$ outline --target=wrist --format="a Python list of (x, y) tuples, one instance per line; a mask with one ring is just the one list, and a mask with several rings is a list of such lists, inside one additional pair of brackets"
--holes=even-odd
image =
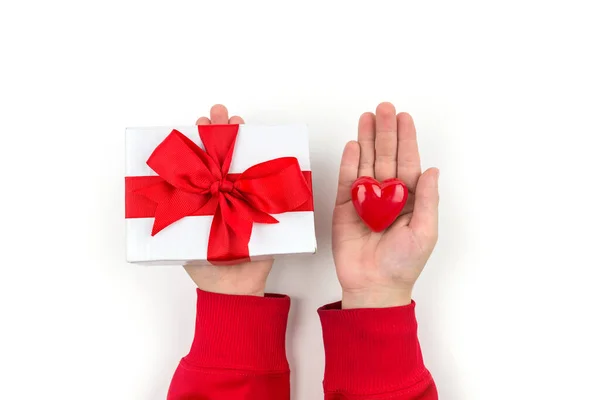
[(243, 286), (228, 284), (213, 284), (197, 283), (197, 287), (201, 290), (207, 292), (218, 294), (245, 296), (253, 296), (264, 297), (265, 293), (265, 285), (254, 285), (256, 286), (242, 285)]
[(396, 288), (385, 288), (363, 289), (348, 290), (344, 289), (342, 295), (342, 309), (373, 308), (386, 308), (403, 306), (411, 304), (412, 298), (412, 287), (400, 289)]
[(231, 266), (195, 265), (186, 265), (185, 269), (199, 289), (206, 292), (231, 295), (237, 295), (264, 296), (267, 278), (273, 262), (265, 262), (245, 263)]

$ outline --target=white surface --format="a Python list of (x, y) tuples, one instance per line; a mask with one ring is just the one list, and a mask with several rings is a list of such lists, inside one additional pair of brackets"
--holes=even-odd
[(128, 0), (91, 2), (57, 0), (1, 2), (0, 127), (2, 271), (0, 282), (0, 397), (13, 400), (38, 398), (136, 400), (163, 400), (178, 359), (188, 350), (194, 325), (194, 287), (181, 269), (126, 265), (123, 212), (123, 128), (128, 126), (189, 125), (219, 101), (251, 123), (309, 123), (319, 249), (316, 256), (293, 257), (275, 266), (268, 288), (293, 296), (288, 339), (295, 400), (320, 399), (323, 362), (317, 307), (340, 296), (330, 254), (330, 218), (335, 193), (338, 160), (345, 142), (355, 137), (357, 116), (387, 99), (416, 118), (424, 167), (441, 167), (441, 241), (414, 291), (425, 359), (436, 380), (442, 400), (598, 399), (600, 360), (599, 156), (600, 65), (598, 53), (597, 1), (368, 1), (210, 1), (149, 2)]
[[(212, 216), (185, 217), (169, 226), (154, 236), (150, 236), (154, 218), (132, 218), (126, 220), (127, 260), (131, 262), (145, 263), (160, 260), (168, 261), (179, 260), (183, 262), (206, 260)], [(280, 157), (296, 157), (302, 171), (310, 171), (309, 140), (306, 124), (273, 126), (259, 125), (243, 125), (239, 127), (229, 173), (241, 173), (251, 166)], [(316, 248), (314, 212), (296, 212), (273, 215), (280, 222), (276, 224), (254, 224), (249, 245), (249, 253), (251, 257), (274, 255), (314, 253)], [(189, 126), (186, 127), (151, 127), (127, 128), (125, 135), (126, 158), (125, 176), (144, 176), (156, 174), (146, 163), (153, 151), (173, 129), (177, 129), (198, 145), (202, 146), (197, 127)]]

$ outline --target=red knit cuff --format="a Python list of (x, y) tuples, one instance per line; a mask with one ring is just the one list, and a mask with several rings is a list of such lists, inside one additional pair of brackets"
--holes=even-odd
[(400, 307), (373, 309), (352, 309), (342, 310), (340, 301), (320, 308), (319, 313), (322, 325), (326, 360), (324, 386), (325, 392), (344, 392), (354, 394), (382, 393), (408, 389), (430, 383), (431, 378), (424, 366), (417, 336), (417, 322), (415, 316), (415, 303)]
[(241, 369), (245, 370), (273, 372), (289, 370), (285, 352), (285, 335), (290, 304), (290, 298), (282, 295), (268, 294), (264, 297), (220, 294), (206, 292), (198, 289), (197, 314), (195, 335), (190, 352), (185, 358), (186, 362), (197, 367)]

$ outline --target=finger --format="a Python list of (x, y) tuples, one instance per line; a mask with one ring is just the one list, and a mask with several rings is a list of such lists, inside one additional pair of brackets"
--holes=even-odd
[(232, 116), (229, 120), (229, 124), (237, 124), (239, 125), (244, 124), (244, 119), (238, 116)]
[(421, 167), (420, 158), (417, 141), (416, 131), (413, 119), (408, 113), (399, 113), (396, 118), (397, 122), (398, 138), (397, 165), (397, 177), (403, 181), (410, 190), (415, 190), (417, 183), (421, 174)]
[(438, 186), (439, 170), (435, 168), (430, 168), (420, 176), (416, 187), (414, 209), (412, 217), (409, 226), (413, 231), (423, 247), (428, 247), (433, 248), (437, 240), (438, 228), (438, 211), (439, 197)]
[(216, 104), (211, 108), (210, 113), (210, 117), (212, 124), (227, 124), (228, 122), (228, 111), (226, 107), (222, 105), (218, 104)]
[(375, 114), (368, 112), (361, 115), (358, 125), (358, 142), (360, 146), (360, 156), (358, 176), (365, 176), (374, 177), (375, 145)]
[(211, 122), (209, 118), (205, 117), (201, 117), (196, 121), (196, 125), (207, 125), (211, 124)]
[(351, 186), (358, 176), (358, 170), (360, 159), (360, 151), (361, 153), (360, 145), (355, 141), (350, 141), (345, 146), (341, 160), (338, 183), (338, 188), (336, 202), (336, 206), (350, 201), (351, 197)]
[(385, 102), (378, 105), (376, 112), (375, 156), (375, 178), (381, 181), (387, 179), (397, 177), (397, 151), (398, 141), (396, 117), (396, 111), (392, 103)]

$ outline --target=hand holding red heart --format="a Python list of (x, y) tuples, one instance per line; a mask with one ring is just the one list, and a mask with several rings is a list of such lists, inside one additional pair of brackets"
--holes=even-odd
[[(410, 115), (405, 113), (396, 114), (394, 106), (389, 103), (382, 103), (377, 107), (376, 114), (366, 113), (360, 117), (358, 129), (358, 142), (352, 141), (347, 144), (342, 157), (336, 203), (333, 218), (333, 253), (338, 277), (343, 290), (342, 307), (347, 308), (386, 307), (410, 304), (413, 286), (430, 256), (437, 242), (438, 222), (438, 169), (432, 168), (422, 173), (414, 123)], [(356, 208), (353, 204), (352, 193), (354, 188)]]

